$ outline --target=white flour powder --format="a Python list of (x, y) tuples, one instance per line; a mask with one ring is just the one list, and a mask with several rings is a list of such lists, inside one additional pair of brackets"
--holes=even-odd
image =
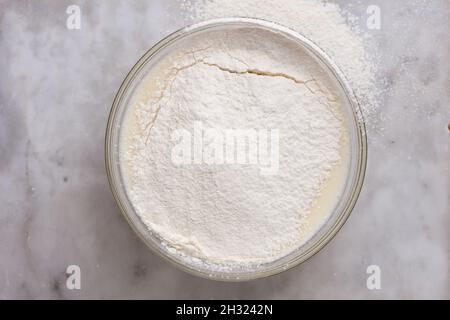
[(371, 47), (370, 35), (358, 27), (358, 17), (344, 11), (336, 4), (321, 0), (213, 0), (179, 0), (189, 23), (202, 20), (225, 17), (247, 17), (263, 19), (279, 23), (295, 30), (304, 35), (319, 45), (334, 61), (344, 72), (357, 96), (366, 119), (373, 118), (367, 123), (370, 130), (376, 123), (376, 119), (373, 119), (382, 89), (382, 85), (377, 82), (376, 78), (377, 70), (373, 53), (369, 54)]
[[(142, 83), (130, 106), (131, 111), (123, 123), (122, 154), (127, 192), (137, 212), (148, 227), (162, 238), (171, 251), (211, 264), (243, 266), (268, 262), (286, 255), (302, 245), (326, 219), (342, 188), (347, 171), (348, 133), (342, 110), (342, 101), (333, 84), (320, 66), (296, 45), (278, 34), (252, 28), (246, 28), (233, 31), (210, 31), (185, 44), (183, 51), (168, 57)], [(195, 123), (201, 123), (204, 128), (212, 128), (221, 133), (229, 129), (260, 129), (279, 130), (279, 151), (276, 174), (262, 176), (259, 164), (238, 164), (194, 162), (182, 165), (173, 162), (173, 150), (180, 141), (174, 139), (174, 131), (193, 132)], [(327, 199), (329, 206), (317, 204), (328, 185), (333, 185), (333, 197)], [(203, 141), (203, 158), (213, 141)]]

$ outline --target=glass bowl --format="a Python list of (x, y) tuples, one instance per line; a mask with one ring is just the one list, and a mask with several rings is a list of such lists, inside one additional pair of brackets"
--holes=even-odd
[[(112, 106), (107, 125), (105, 148), (106, 167), (108, 178), (112, 192), (123, 214), (130, 225), (143, 241), (156, 253), (181, 269), (195, 275), (206, 278), (225, 281), (242, 281), (265, 277), (279, 273), (300, 264), (321, 250), (336, 234), (348, 218), (357, 200), (363, 183), (367, 157), (367, 146), (365, 128), (358, 102), (344, 75), (332, 60), (313, 42), (295, 31), (275, 23), (259, 19), (243, 18), (225, 18), (206, 21), (187, 27), (173, 33), (162, 40), (145, 53), (128, 74), (119, 89)], [(298, 44), (312, 57), (318, 62), (335, 82), (343, 98), (350, 139), (350, 150), (349, 169), (344, 188), (340, 197), (332, 212), (316, 233), (305, 243), (289, 254), (277, 260), (263, 264), (251, 269), (247, 268), (237, 268), (224, 271), (220, 271), (204, 266), (191, 263), (181, 257), (170, 252), (162, 245), (162, 241), (157, 234), (151, 232), (134, 210), (133, 205), (127, 195), (121, 171), (119, 149), (121, 124), (133, 93), (146, 74), (169, 52), (181, 42), (204, 32), (244, 27), (259, 28), (279, 33)]]

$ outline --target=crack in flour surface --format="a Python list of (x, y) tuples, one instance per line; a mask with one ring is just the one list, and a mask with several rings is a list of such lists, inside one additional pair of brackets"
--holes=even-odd
[[(307, 241), (328, 218), (342, 191), (348, 171), (349, 137), (342, 99), (335, 84), (321, 66), (294, 42), (275, 32), (249, 27), (241, 27), (233, 30), (215, 30), (197, 35), (181, 44), (178, 50), (165, 56), (141, 83), (131, 100), (129, 110), (122, 125), (121, 150), (121, 161), (127, 193), (137, 213), (150, 230), (160, 237), (167, 250), (188, 260), (193, 264), (206, 264), (217, 268), (240, 267), (269, 263), (294, 251)], [(229, 133), (246, 133), (243, 144), (244, 157), (239, 160), (239, 149), (227, 149)], [(239, 146), (238, 138), (234, 137), (230, 146)]]

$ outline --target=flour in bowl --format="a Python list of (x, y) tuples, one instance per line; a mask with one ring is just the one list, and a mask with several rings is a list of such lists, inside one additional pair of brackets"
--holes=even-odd
[(137, 213), (148, 228), (160, 238), (170, 252), (204, 263), (222, 266), (248, 266), (269, 263), (287, 255), (303, 245), (323, 224), (331, 214), (344, 187), (349, 168), (349, 136), (348, 125), (343, 107), (344, 101), (337, 87), (323, 67), (296, 43), (279, 33), (248, 26), (225, 30), (212, 30), (198, 34), (181, 43), (175, 51), (163, 57), (141, 82), (130, 102), (128, 110), (122, 125), (121, 149), (121, 166), (127, 194)]

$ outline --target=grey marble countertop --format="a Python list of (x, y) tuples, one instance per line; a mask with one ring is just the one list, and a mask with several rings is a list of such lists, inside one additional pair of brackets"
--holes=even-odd
[[(383, 26), (376, 37), (384, 63), (382, 69), (391, 89), (378, 112), (382, 114), (379, 129), (369, 133), (369, 162), (364, 188), (353, 214), (336, 238), (318, 254), (302, 265), (276, 276), (246, 283), (222, 283), (197, 278), (176, 269), (148, 250), (132, 231), (120, 213), (109, 189), (104, 164), (104, 137), (107, 117), (114, 96), (125, 75), (139, 57), (162, 36), (184, 24), (174, 1), (72, 1), (82, 9), (81, 30), (66, 29), (67, 1), (4, 1), (0, 3), (0, 298), (300, 298), (450, 298), (449, 259), (449, 215), (450, 211), (449, 174), (450, 68), (450, 4), (446, 1), (427, 1), (427, 10), (418, 10), (408, 6), (409, 1), (375, 1), (382, 9)], [(68, 265), (79, 265), (81, 272), (81, 290), (69, 290), (66, 285)], [(368, 265), (378, 265), (381, 271), (381, 290), (369, 290), (366, 285)], [(359, 15), (372, 1), (357, 1), (348, 9)]]

